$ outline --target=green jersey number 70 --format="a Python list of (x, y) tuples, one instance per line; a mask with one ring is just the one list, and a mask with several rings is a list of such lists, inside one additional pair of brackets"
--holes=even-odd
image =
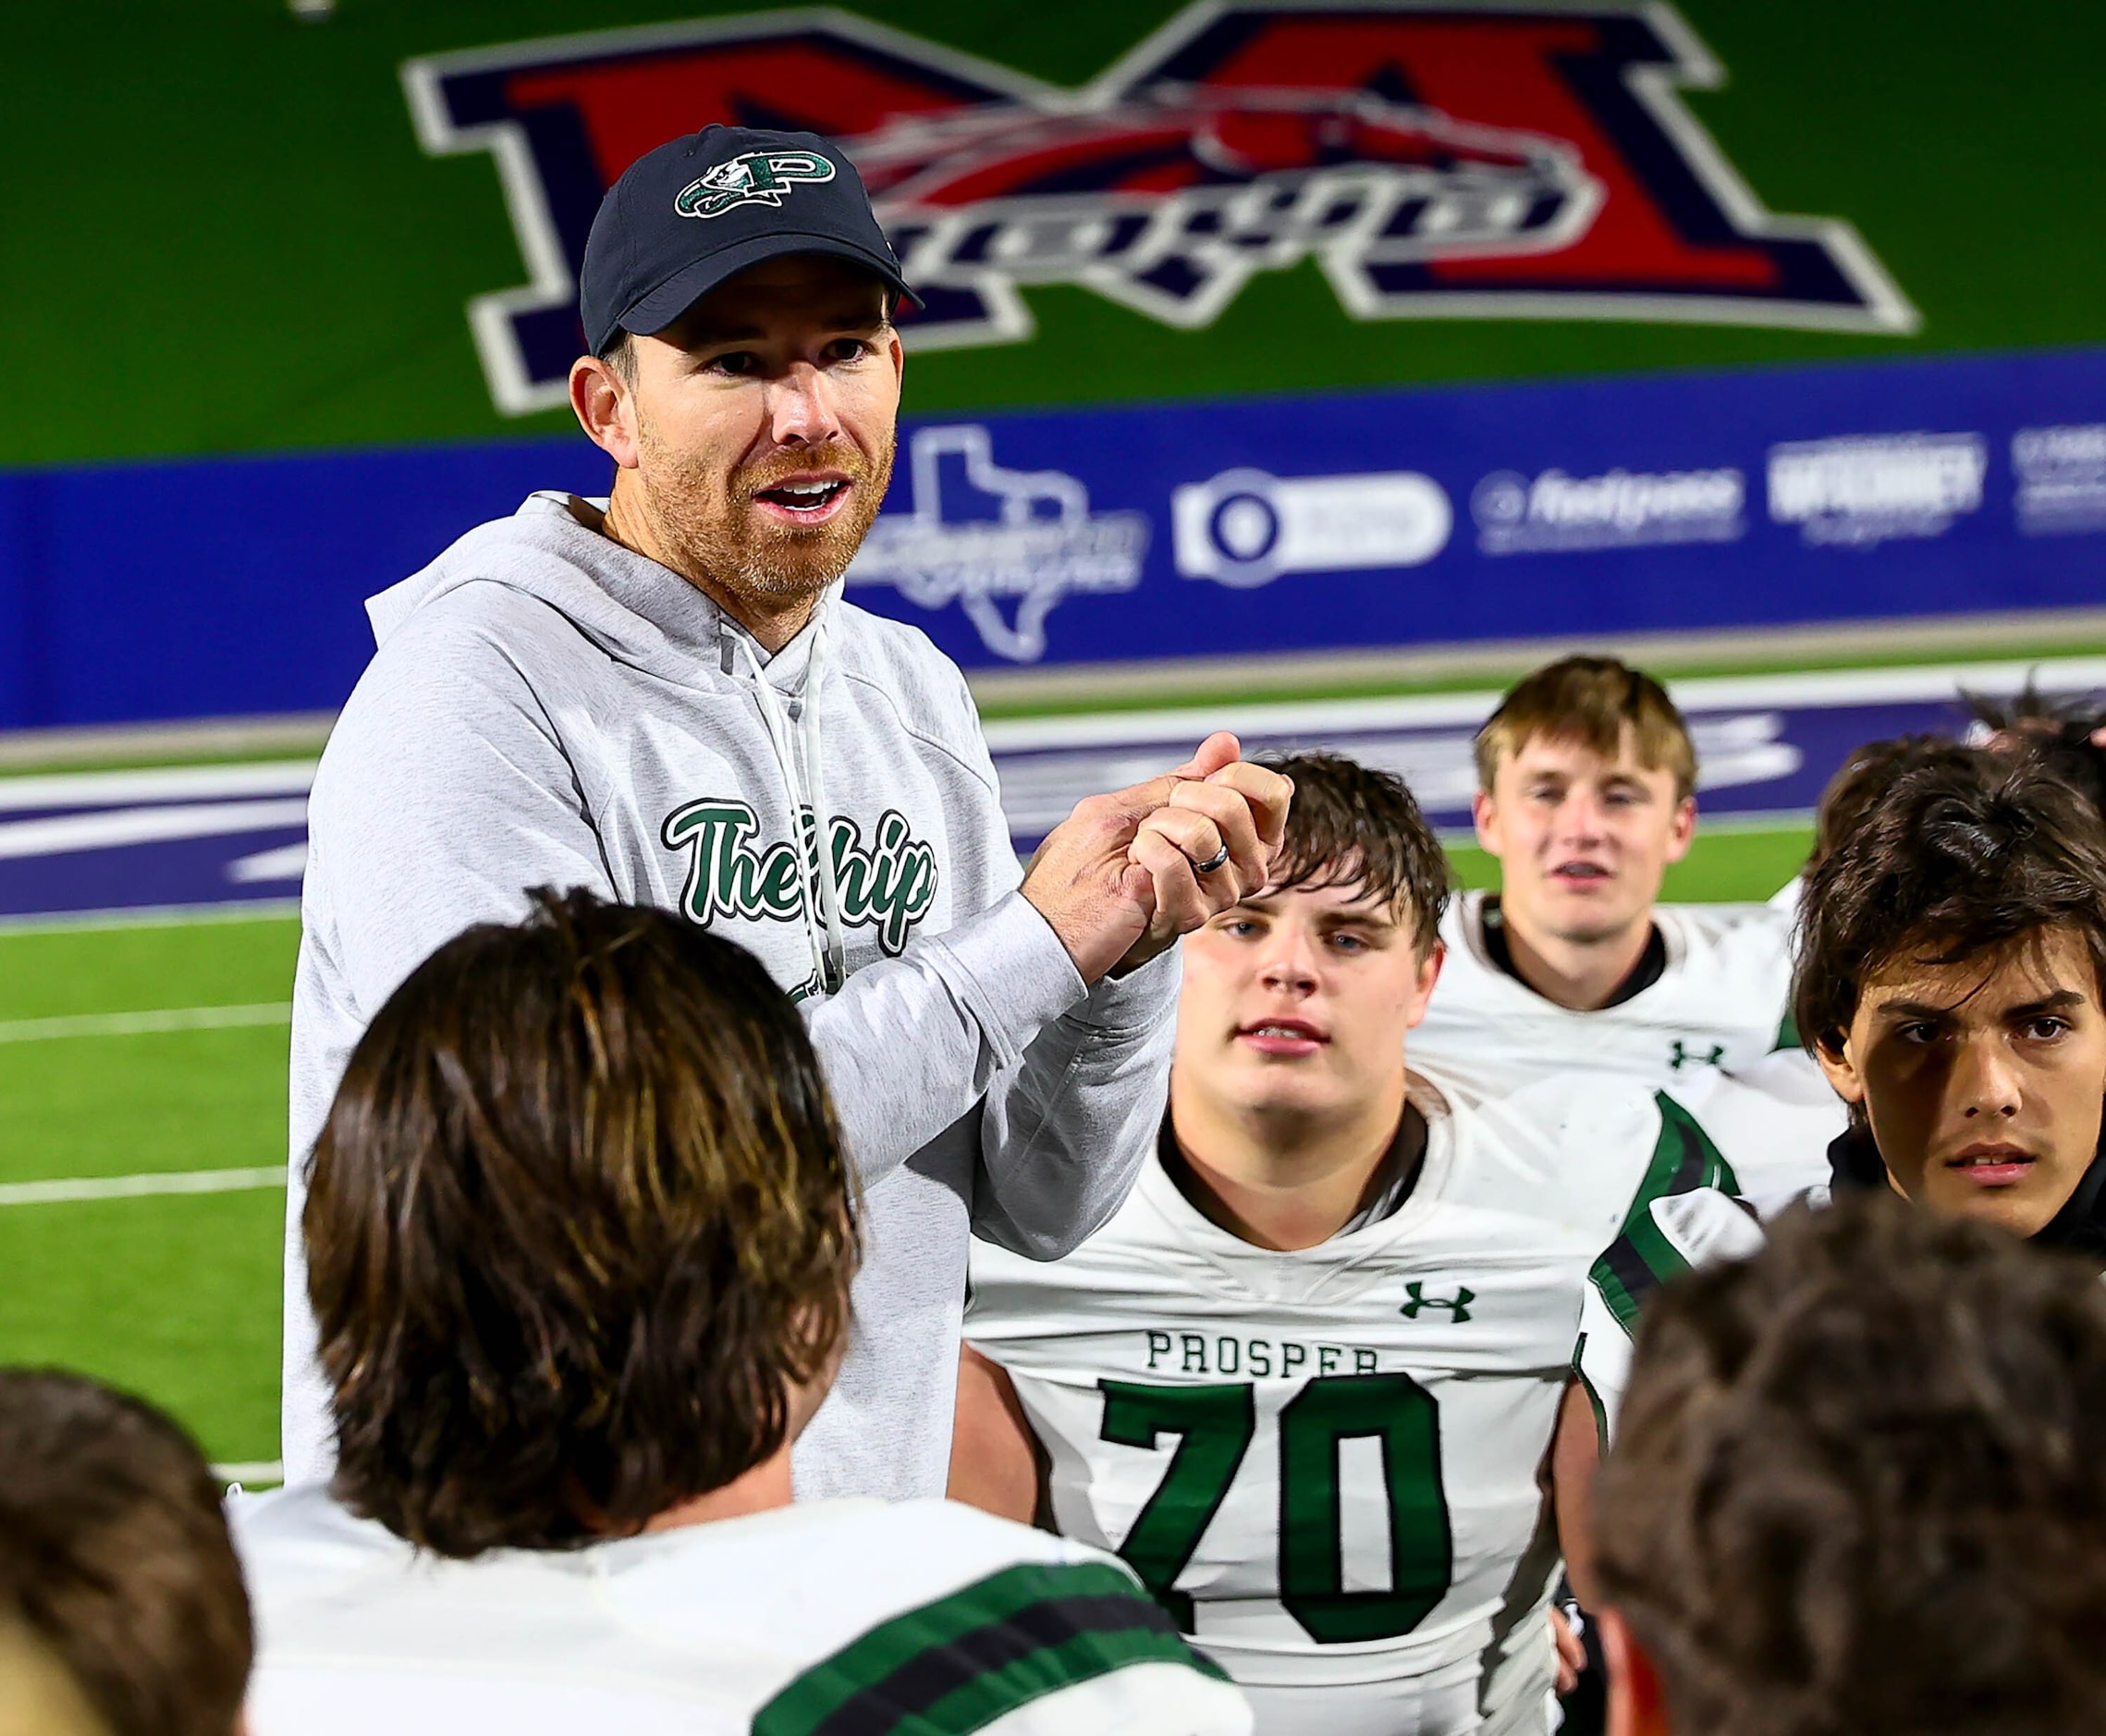
[[(1404, 1374), (1313, 1377), (1280, 1412), (1279, 1583), (1281, 1604), (1319, 1644), (1373, 1641), (1408, 1634), (1436, 1607), (1449, 1589), (1453, 1543), (1441, 1480), (1438, 1405), (1432, 1396)], [(1120, 1552), (1185, 1632), (1193, 1632), (1192, 1598), (1173, 1589), (1225, 1498), (1256, 1429), (1254, 1388), (1248, 1384), (1163, 1386), (1103, 1379), (1103, 1440), (1153, 1450), (1165, 1434), (1179, 1439), (1164, 1479), (1136, 1518)], [(1380, 1590), (1344, 1589), (1339, 1453), (1343, 1440), (1372, 1437), (1379, 1442), (1387, 1500), (1390, 1586)]]

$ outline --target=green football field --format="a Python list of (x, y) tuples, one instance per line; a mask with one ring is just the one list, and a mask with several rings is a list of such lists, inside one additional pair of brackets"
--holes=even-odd
[[(246, 920), (0, 930), (0, 1363), (56, 1363), (85, 1370), (161, 1401), (191, 1426), (215, 1462), (260, 1468), (276, 1460), (281, 1236), (285, 1198), (287, 1017), (299, 924), (275, 914)], [(1713, 829), (1670, 877), (1669, 897), (1694, 899), (1766, 898), (1794, 872), (1806, 850), (1805, 826)], [(1487, 884), (1488, 861), (1474, 850), (1456, 852), (1466, 883)]]

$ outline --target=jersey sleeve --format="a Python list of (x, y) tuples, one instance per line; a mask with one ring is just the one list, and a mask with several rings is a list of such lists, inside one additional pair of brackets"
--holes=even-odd
[(1004, 1569), (875, 1626), (798, 1675), (756, 1714), (753, 1736), (937, 1736), (986, 1730), (1009, 1736), (1096, 1736), (1106, 1730), (1144, 1730), (1168, 1736), (1249, 1736), (1252, 1717), (1239, 1691), (1184, 1642), (1169, 1617), (1125, 1570), (1108, 1561), (1031, 1561)]
[(1661, 1282), (1691, 1268), (1750, 1256), (1763, 1245), (1764, 1232), (1753, 1204), (1718, 1186), (1700, 1186), (1689, 1191), (1658, 1195), (1644, 1203), (1642, 1225), (1626, 1223), (1613, 1276), (1603, 1273), (1617, 1249), (1604, 1254), (1585, 1294), (1574, 1370), (1591, 1402), (1601, 1444), (1607, 1448), (1631, 1369), (1635, 1329), (1644, 1303)]

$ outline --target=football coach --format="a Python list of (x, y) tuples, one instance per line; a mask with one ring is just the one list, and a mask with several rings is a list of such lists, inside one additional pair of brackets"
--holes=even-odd
[(1218, 733), (1175, 772), (1080, 804), (1020, 874), (975, 708), (961, 672), (917, 630), (848, 605), (839, 583), (887, 490), (904, 363), (891, 315), (910, 291), (851, 163), (818, 136), (712, 127), (641, 157), (608, 193), (592, 228), (580, 287), (588, 353), (571, 370), (572, 408), (617, 468), (606, 501), (545, 493), (463, 536), (426, 568), (368, 603), (378, 647), (330, 738), (314, 782), (292, 1032), (283, 1440), (288, 1480), (327, 1476), (335, 1455), (300, 1246), (306, 1164), (352, 1045), (373, 1013), (423, 957), (472, 923), (519, 921), (541, 885), (671, 909), (749, 947), (803, 1005), (858, 1177), (866, 1253), (852, 1296), (857, 1324), (835, 1390), (797, 1449), (799, 1494), (906, 1498), (944, 1493), (969, 1233), (1039, 1259), (1068, 1253), (1120, 1204), (1160, 1118), (1178, 984), (1174, 939), (1264, 885), (1291, 791)]

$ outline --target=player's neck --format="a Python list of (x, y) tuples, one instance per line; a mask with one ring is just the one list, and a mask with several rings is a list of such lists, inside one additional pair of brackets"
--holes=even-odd
[(1632, 923), (1610, 935), (1579, 941), (1541, 932), (1501, 905), (1501, 921), (1508, 951), (1514, 972), (1527, 987), (1558, 1006), (1571, 1010), (1594, 1011), (1609, 1006), (1645, 958), (1654, 929), (1649, 907)]
[(793, 1501), (790, 1447), (787, 1441), (775, 1455), (719, 1488), (675, 1504), (653, 1517), (643, 1527), (646, 1534), (677, 1529), (789, 1507)]
[(817, 594), (802, 597), (778, 609), (760, 608), (684, 558), (661, 532), (631, 471), (618, 471), (606, 508), (595, 528), (611, 540), (680, 575), (706, 596), (750, 634), (771, 657), (809, 624), (818, 600)]
[(1254, 1245), (1280, 1252), (1316, 1246), (1335, 1236), (1363, 1209), (1392, 1151), (1406, 1106), (1404, 1076), (1401, 1069), (1390, 1089), (1335, 1115), (1318, 1116), (1248, 1109), (1218, 1101), (1173, 1070), (1170, 1085), (1170, 1128), (1187, 1171), (1180, 1180), (1196, 1209), (1220, 1228)]

